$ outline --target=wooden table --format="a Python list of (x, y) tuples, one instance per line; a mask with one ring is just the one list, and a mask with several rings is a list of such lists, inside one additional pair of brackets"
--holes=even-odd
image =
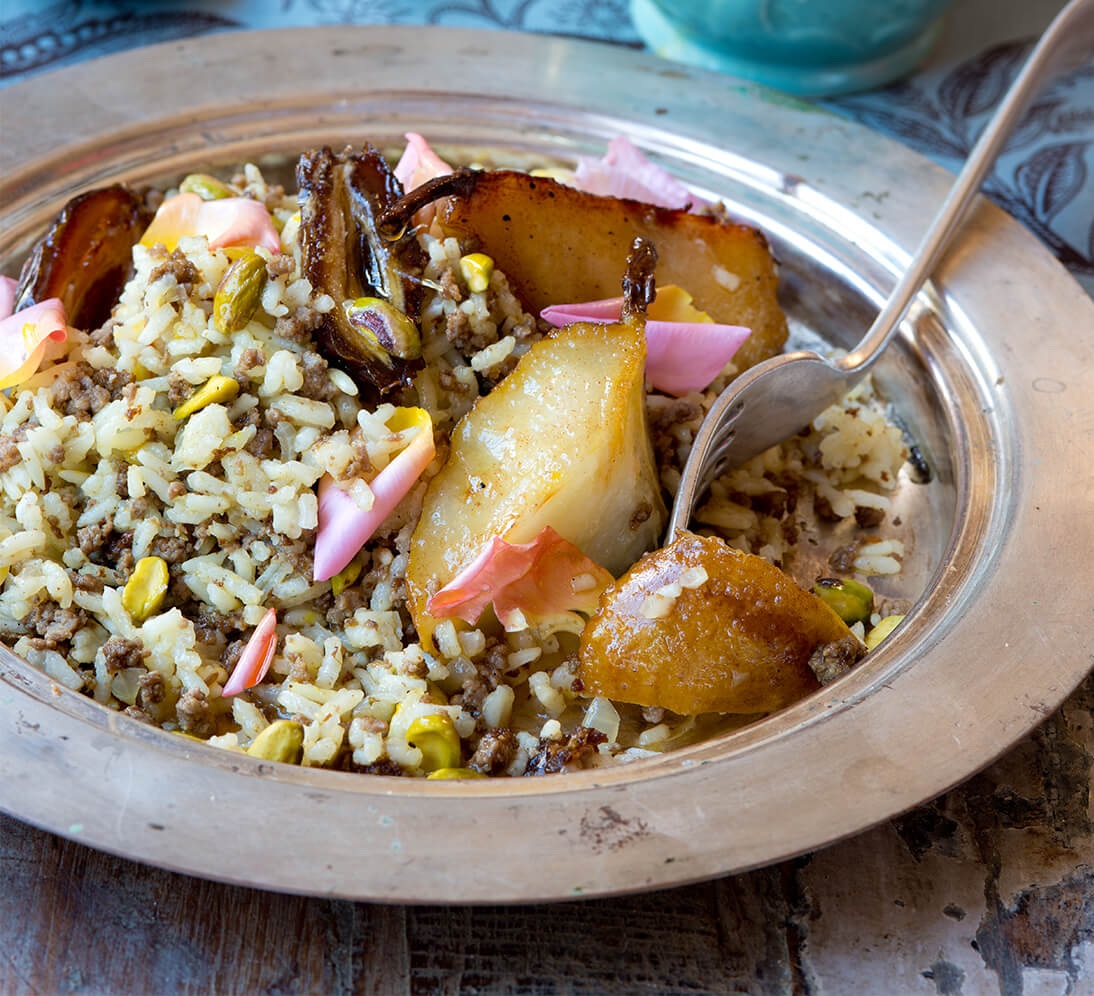
[(648, 894), (554, 905), (467, 907), (404, 907), (279, 895), (188, 878), (100, 853), (0, 815), (0, 992), (415, 993), (798, 993), (1079, 994), (1094, 989), (1094, 675), (1055, 714), (994, 765), (932, 803), (825, 850), (739, 876)]

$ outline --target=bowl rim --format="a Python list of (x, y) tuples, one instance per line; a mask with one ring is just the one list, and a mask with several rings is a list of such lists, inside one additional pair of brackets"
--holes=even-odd
[[(0, 651), (0, 810), (113, 853), (175, 870), (291, 892), (418, 902), (529, 901), (615, 893), (678, 884), (778, 860), (852, 834), (938, 794), (990, 762), (1062, 702), (1094, 663), (1094, 639), (1082, 590), (1070, 590), (1046, 608), (1025, 589), (1082, 568), (1083, 495), (1067, 485), (1093, 465), (1091, 433), (1073, 399), (1094, 396), (1094, 332), (1094, 305), (1050, 253), (1003, 212), (983, 202), (935, 281), (936, 363), (951, 346), (966, 364), (950, 379), (961, 402), (981, 408), (954, 422), (961, 514), (949, 548), (983, 553), (959, 576), (941, 570), (929, 606), (888, 642), (873, 666), (729, 737), (630, 766), (574, 773), (560, 779), (447, 783), (359, 776), (270, 765), (144, 728), (54, 684)], [(598, 43), (508, 33), (392, 27), (241, 32), (140, 49), (50, 73), (0, 91), (0, 111), (9, 134), (0, 155), (0, 257), (13, 249), (44, 199), (55, 204), (102, 173), (153, 168), (142, 159), (152, 142), (164, 170), (215, 147), (217, 155), (353, 125), (365, 112), (382, 115), (375, 128), (470, 117), (486, 140), (568, 155), (622, 130), (668, 159), (681, 175), (732, 177), (745, 211), (775, 204), (835, 227), (856, 220), (855, 233), (876, 255), (878, 281), (899, 267), (948, 184), (946, 173), (888, 139), (770, 91)], [(1050, 657), (1034, 676), (1027, 666), (1059, 631), (1073, 652)], [(894, 193), (863, 219), (863, 195), (881, 183)], [(241, 813), (276, 833), (240, 834)], [(49, 120), (66, 139), (43, 141), (39, 120)], [(192, 81), (187, 90), (168, 83), (181, 74)]]

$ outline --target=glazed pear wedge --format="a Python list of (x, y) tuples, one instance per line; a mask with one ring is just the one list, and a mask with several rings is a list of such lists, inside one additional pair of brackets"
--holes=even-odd
[(504, 263), (507, 279), (526, 308), (537, 313), (547, 305), (609, 298), (618, 295), (619, 275), (634, 239), (641, 236), (656, 245), (659, 259), (655, 278), (658, 285), (676, 284), (693, 295), (695, 307), (719, 323), (749, 327), (753, 332), (733, 360), (739, 371), (781, 351), (787, 337), (787, 323), (777, 300), (777, 271), (765, 236), (756, 228), (719, 218), (652, 206), (637, 201), (587, 193), (549, 179), (514, 171), (498, 170), (470, 174), (466, 182), (452, 181), (459, 193), (438, 203), (438, 223), (449, 234), (476, 241), (481, 251)]
[(784, 707), (821, 686), (809, 662), (815, 652), (842, 656), (849, 667), (865, 650), (833, 610), (765, 559), (734, 549), (720, 539), (684, 532), (671, 544), (644, 557), (623, 577), (605, 591), (582, 636), (579, 674), (587, 693), (603, 695), (616, 701), (666, 708), (680, 714), (721, 713), (758, 714)]
[(420, 521), (412, 537), (406, 578), (412, 615), (423, 646), (429, 649), (437, 620), (427, 612), (427, 601), (483, 550), (494, 536), (513, 544), (531, 542), (547, 525), (615, 576), (659, 542), (666, 516), (646, 422), (644, 395), (645, 338), (640, 323), (600, 325), (576, 323), (533, 345), (509, 375), (459, 422), (452, 435), (449, 458), (427, 489)]

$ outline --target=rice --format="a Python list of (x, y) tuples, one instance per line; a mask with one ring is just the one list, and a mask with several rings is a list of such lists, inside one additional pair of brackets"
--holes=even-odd
[[(214, 294), (232, 260), (200, 238), (182, 239), (174, 257), (161, 247), (134, 247), (134, 271), (105, 330), (75, 333), (66, 358), (10, 393), (0, 424), (0, 637), (56, 682), (142, 721), (242, 752), (276, 721), (290, 719), (302, 728), (301, 764), (384, 774), (421, 774), (432, 767), (408, 734), (411, 724), (433, 718), (457, 731), (460, 755), (490, 773), (510, 776), (639, 759), (703, 735), (710, 722), (588, 698), (575, 678), (573, 637), (438, 626), (433, 654), (418, 643), (406, 602), (407, 552), (426, 484), (444, 459), (446, 436), (479, 396), (506, 374), (545, 330), (522, 309), (499, 268), (485, 290), (470, 291), (461, 272), (459, 242), (423, 235), (428, 295), (422, 321), (424, 368), (414, 382), (413, 401), (429, 410), (439, 440), (437, 460), (336, 582), (312, 583), (312, 551), (318, 519), (317, 482), (324, 473), (350, 480), (363, 452), (374, 471), (386, 465), (404, 442), (386, 426), (394, 406), (366, 402), (351, 377), (319, 358), (307, 328), (336, 304), (299, 274), (296, 199), (269, 185), (254, 165), (236, 179), (240, 192), (264, 201), (281, 227), (283, 252), (296, 262), (288, 273), (262, 248), (269, 274), (254, 316), (235, 332), (219, 332), (212, 320)], [(881, 521), (905, 460), (904, 441), (868, 381), (799, 436), (719, 478), (695, 516), (700, 528), (801, 575), (802, 536), (818, 533), (821, 519)], [(663, 485), (670, 496), (703, 415), (732, 370), (703, 393), (676, 400), (650, 392), (647, 405)], [(233, 698), (221, 694), (249, 632), (276, 605), (282, 635), (265, 682)], [(124, 590), (138, 560), (158, 556), (170, 567), (170, 584), (162, 609), (140, 620), (124, 605)], [(872, 535), (854, 549), (852, 568), (861, 578), (899, 573), (904, 549), (898, 538)], [(239, 390), (180, 419), (172, 414), (181, 401), (216, 377), (230, 378)], [(702, 587), (701, 569), (651, 595), (641, 611), (653, 619), (669, 614), (682, 589)], [(375, 499), (361, 482), (348, 490), (363, 510)], [(730, 287), (741, 278), (724, 271), (717, 278)]]

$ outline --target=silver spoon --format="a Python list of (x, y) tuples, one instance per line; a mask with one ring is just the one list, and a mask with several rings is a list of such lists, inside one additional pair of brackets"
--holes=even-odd
[(1094, 0), (1072, 0), (1049, 25), (978, 140), (904, 274), (864, 337), (854, 349), (837, 359), (827, 359), (812, 351), (797, 351), (770, 358), (736, 377), (715, 401), (698, 430), (676, 494), (666, 534), (669, 542), (688, 525), (698, 499), (715, 477), (798, 432), (826, 408), (840, 399), (870, 370), (894, 334), (913, 299), (940, 260), (986, 176), (1034, 95), (1056, 71), (1094, 56)]

